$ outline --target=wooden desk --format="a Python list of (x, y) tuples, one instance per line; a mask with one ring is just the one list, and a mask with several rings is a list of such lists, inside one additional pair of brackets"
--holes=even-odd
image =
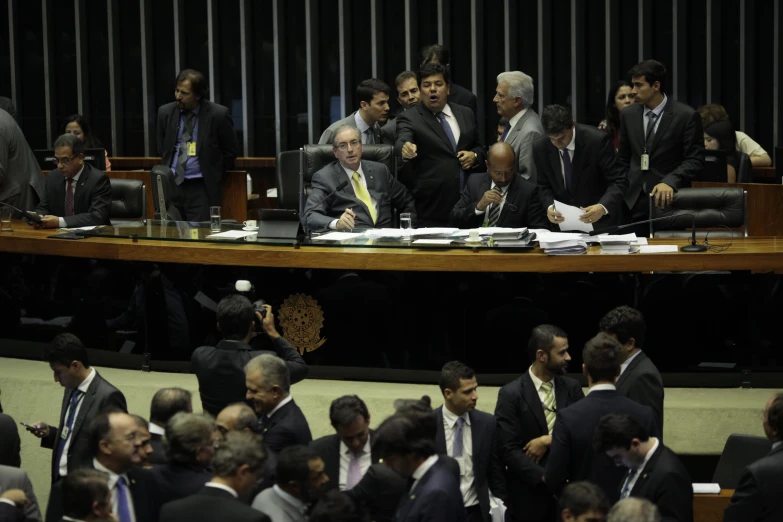
[[(123, 238), (88, 238), (76, 241), (66, 241), (46, 238), (54, 232), (50, 230), (36, 230), (22, 222), (15, 222), (13, 233), (0, 233), (0, 252), (7, 252), (107, 259), (238, 266), (451, 272), (620, 272), (742, 270), (764, 273), (783, 273), (783, 238), (734, 239), (732, 248), (724, 252), (615, 255), (600, 255), (598, 246), (591, 248), (588, 254), (573, 256), (548, 256), (539, 250), (528, 253), (512, 253), (499, 250), (388, 248), (304, 246), (298, 249), (291, 246), (265, 246), (253, 243), (172, 241), (141, 239), (136, 242)], [(655, 239), (650, 244), (686, 244), (685, 240)]]
[(711, 187), (728, 188), (742, 188), (747, 191), (748, 235), (752, 237), (767, 236), (783, 236), (783, 184), (762, 184), (758, 183), (738, 184), (707, 182), (695, 182), (691, 185), (695, 188)]
[(728, 490), (724, 489), (718, 494), (700, 494), (694, 495), (693, 503), (694, 511), (694, 522), (722, 522), (725, 508), (729, 505), (734, 490)]

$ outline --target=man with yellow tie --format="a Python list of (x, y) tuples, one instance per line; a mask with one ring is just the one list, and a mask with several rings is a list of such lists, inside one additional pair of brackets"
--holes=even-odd
[(337, 127), (334, 135), (333, 146), (336, 161), (326, 166), (314, 174), (312, 180), (312, 190), (309, 196), (303, 213), (304, 227), (314, 231), (330, 229), (335, 230), (345, 230), (375, 228), (387, 228), (392, 226), (392, 206), (400, 212), (411, 213), (414, 226), (416, 221), (416, 211), (413, 197), (407, 189), (395, 179), (383, 163), (361, 160), (362, 152), (361, 138), (356, 128), (348, 125)]

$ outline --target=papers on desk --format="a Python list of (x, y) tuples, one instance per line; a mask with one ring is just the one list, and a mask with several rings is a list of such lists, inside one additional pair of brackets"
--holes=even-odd
[(720, 484), (715, 483), (693, 483), (692, 485), (694, 494), (719, 494), (721, 490)]
[(340, 232), (330, 232), (328, 233), (312, 237), (312, 241), (341, 241), (355, 239), (364, 235), (360, 233)]
[(643, 245), (640, 250), (641, 253), (674, 253), (678, 252), (678, 247), (675, 245)]
[(212, 234), (206, 236), (206, 239), (233, 240), (243, 239), (252, 236), (257, 236), (257, 231), (230, 230), (228, 231)]
[(453, 243), (453, 239), (417, 239), (412, 242), (413, 245), (449, 245)]
[(564, 221), (558, 224), (561, 230), (578, 231), (589, 232), (594, 230), (592, 223), (585, 223), (579, 220), (580, 216), (586, 212), (575, 206), (568, 205), (559, 201), (555, 200), (554, 204), (556, 211), (563, 215)]
[(433, 227), (429, 228), (407, 229), (408, 230), (391, 228), (373, 229), (364, 232), (365, 237), (373, 239), (400, 239), (409, 237), (430, 236), (435, 236), (448, 237), (459, 230), (457, 228), (443, 227)]
[(451, 234), (452, 237), (468, 237), (471, 231), (472, 230), (477, 230), (480, 236), (490, 236), (494, 238), (511, 238), (515, 239), (523, 236), (527, 234), (528, 230), (526, 227), (520, 228), (496, 227), (482, 227), (476, 229), (460, 229)]

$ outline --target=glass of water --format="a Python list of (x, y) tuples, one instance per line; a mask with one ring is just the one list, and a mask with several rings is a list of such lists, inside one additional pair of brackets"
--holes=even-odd
[(221, 206), (211, 206), (210, 210), (211, 232), (220, 232), (221, 228)]
[(11, 223), (12, 215), (14, 210), (12, 208), (4, 207), (0, 207), (0, 230), (3, 232), (12, 232)]
[(400, 223), (400, 227), (403, 231), (403, 240), (411, 240), (412, 222), (412, 213), (400, 213), (399, 218)]

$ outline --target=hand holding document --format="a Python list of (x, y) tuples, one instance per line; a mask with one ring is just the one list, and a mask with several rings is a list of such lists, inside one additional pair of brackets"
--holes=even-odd
[(582, 214), (584, 214), (584, 211), (577, 207), (565, 204), (559, 201), (555, 200), (554, 205), (557, 211), (561, 214), (564, 219), (559, 225), (561, 231), (576, 231), (589, 232), (594, 230), (592, 223), (584, 223), (579, 219)]

